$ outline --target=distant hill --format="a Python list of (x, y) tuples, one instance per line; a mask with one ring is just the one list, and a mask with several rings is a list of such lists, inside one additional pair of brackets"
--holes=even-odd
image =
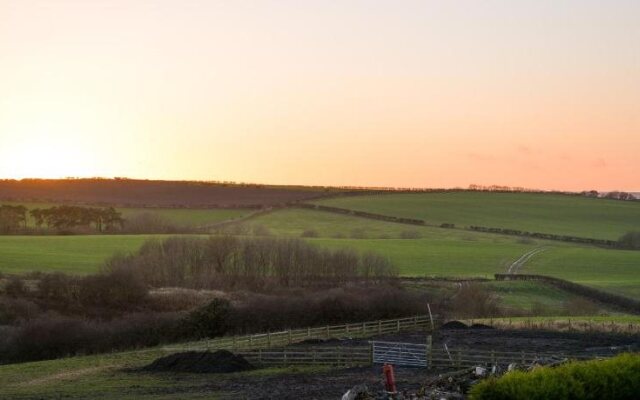
[(22, 180), (0, 180), (0, 200), (62, 202), (87, 204), (144, 207), (252, 207), (271, 206), (312, 199), (339, 192), (335, 189), (316, 187), (256, 185), (248, 184), (218, 183), (190, 181), (165, 181), (122, 179), (26, 179)]
[(626, 232), (637, 230), (640, 225), (640, 202), (592, 198), (575, 195), (532, 193), (510, 193), (461, 191), (460, 192), (429, 193), (346, 196), (318, 200), (316, 204), (391, 216), (424, 220), (429, 224), (449, 223), (461, 227), (477, 226), (509, 229), (574, 236), (578, 237), (615, 240)]

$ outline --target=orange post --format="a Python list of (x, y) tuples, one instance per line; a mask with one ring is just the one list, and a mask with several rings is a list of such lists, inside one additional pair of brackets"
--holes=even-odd
[(383, 374), (385, 378), (385, 388), (386, 392), (391, 393), (397, 393), (395, 378), (394, 374), (393, 365), (389, 364), (384, 364), (383, 369)]

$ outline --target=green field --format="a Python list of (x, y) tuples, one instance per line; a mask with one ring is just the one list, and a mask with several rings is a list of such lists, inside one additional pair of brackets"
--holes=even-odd
[(519, 271), (523, 273), (528, 273), (553, 276), (633, 297), (640, 298), (640, 251), (614, 250), (591, 247), (565, 246), (555, 246), (535, 256)]
[(65, 399), (88, 399), (123, 400), (146, 399), (205, 399), (234, 398), (232, 393), (227, 393), (211, 388), (211, 382), (217, 377), (228, 379), (247, 377), (274, 376), (281, 374), (310, 373), (327, 370), (322, 367), (305, 367), (269, 368), (252, 371), (221, 375), (203, 374), (140, 373), (133, 370), (148, 364), (155, 359), (166, 354), (160, 349), (76, 357), (55, 360), (6, 365), (0, 365), (0, 399), (12, 399), (33, 400), (46, 398)]
[(110, 256), (118, 252), (129, 252), (137, 250), (147, 239), (154, 238), (162, 239), (167, 235), (90, 235), (86, 236), (0, 236), (0, 272), (15, 274), (37, 271), (50, 272), (56, 271), (74, 274), (87, 274), (96, 272)]
[(514, 229), (537, 232), (616, 240), (626, 232), (640, 229), (640, 202), (629, 202), (561, 195), (517, 193), (456, 192), (442, 193), (388, 194), (365, 196), (340, 197), (314, 201), (318, 204), (400, 217), (422, 219), (431, 224), (454, 223), (459, 226), (469, 226), (473, 225)]
[[(123, 219), (131, 218), (139, 214), (144, 213), (154, 214), (159, 216), (168, 222), (180, 226), (194, 227), (205, 226), (228, 220), (233, 220), (247, 216), (255, 210), (249, 209), (226, 209), (222, 208), (204, 209), (162, 208), (128, 208), (118, 207), (115, 209), (122, 213)], [(60, 205), (53, 203), (13, 202), (0, 202), (0, 204), (19, 205), (23, 205), (29, 209), (40, 208), (48, 208)], [(34, 227), (34, 222), (30, 215), (28, 218), (27, 224)]]

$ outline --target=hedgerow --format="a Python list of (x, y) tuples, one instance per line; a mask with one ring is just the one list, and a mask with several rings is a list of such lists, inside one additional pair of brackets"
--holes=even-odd
[(632, 400), (637, 399), (640, 392), (640, 354), (624, 354), (611, 359), (574, 362), (554, 368), (542, 367), (531, 372), (513, 371), (500, 378), (490, 378), (473, 387), (470, 394), (471, 400), (516, 400), (520, 399), (535, 400), (600, 400), (605, 399)]

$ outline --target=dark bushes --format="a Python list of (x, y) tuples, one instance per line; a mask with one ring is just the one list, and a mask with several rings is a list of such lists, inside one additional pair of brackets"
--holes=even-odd
[(134, 314), (118, 319), (106, 322), (85, 320), (79, 318), (45, 315), (33, 320), (27, 321), (17, 326), (4, 329), (4, 338), (0, 342), (0, 362), (21, 362), (57, 358), (69, 355), (98, 353), (173, 342), (185, 337), (186, 333), (181, 314), (172, 313)]
[(338, 285), (353, 281), (376, 282), (396, 275), (394, 269), (388, 260), (380, 256), (368, 255), (361, 257), (355, 252), (347, 250), (332, 251), (316, 247), (300, 239), (254, 238), (239, 238), (228, 236), (200, 238), (173, 237), (161, 242), (157, 241), (146, 242), (136, 255), (117, 256), (107, 262), (107, 271), (124, 269), (139, 277), (147, 285), (155, 287), (174, 286), (200, 288), (226, 288), (243, 287), (257, 289), (272, 287), (295, 287), (327, 284)]
[(633, 232), (629, 232), (622, 236), (617, 242), (619, 247), (623, 249), (636, 250), (640, 249), (640, 232), (635, 231)]
[(115, 268), (106, 273), (81, 277), (69, 276), (61, 273), (41, 274), (37, 289), (32, 295), (34, 299), (50, 308), (63, 312), (85, 314), (97, 313), (103, 315), (105, 309), (125, 311), (134, 311), (146, 301), (148, 293), (147, 287), (138, 276), (131, 271)]
[(246, 298), (231, 302), (221, 299), (216, 299), (190, 313), (155, 313), (151, 312), (130, 314), (109, 320), (91, 320), (80, 317), (61, 316), (53, 313), (43, 314), (31, 320), (25, 320), (13, 327), (0, 327), (0, 362), (19, 362), (54, 358), (71, 355), (107, 352), (235, 333), (242, 334), (301, 327), (392, 318), (414, 315), (424, 312), (425, 299), (416, 294), (393, 287), (378, 286), (371, 288), (358, 287), (338, 288), (311, 293), (307, 290), (298, 290), (269, 295), (245, 294)]

